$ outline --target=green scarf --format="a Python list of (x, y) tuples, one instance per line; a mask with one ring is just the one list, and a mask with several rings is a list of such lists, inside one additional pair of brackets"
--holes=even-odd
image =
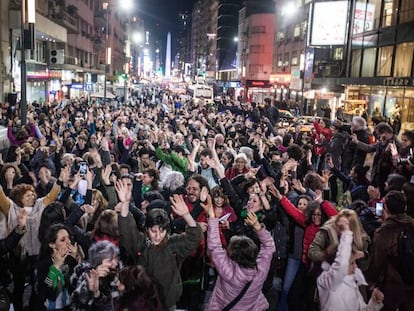
[(53, 284), (53, 288), (56, 289), (60, 283), (63, 288), (65, 285), (65, 281), (64, 276), (61, 270), (52, 265), (49, 270), (48, 277), (52, 280)]
[(143, 195), (151, 189), (151, 185), (144, 185), (143, 183), (141, 190), (141, 194)]
[[(246, 208), (242, 210), (240, 215), (242, 219), (246, 219), (247, 217), (248, 212)], [(259, 211), (255, 212), (255, 213), (259, 221), (262, 219), (263, 215), (264, 215), (262, 211)]]

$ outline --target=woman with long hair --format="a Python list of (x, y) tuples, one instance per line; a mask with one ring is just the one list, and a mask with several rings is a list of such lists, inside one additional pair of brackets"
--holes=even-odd
[(55, 224), (48, 228), (42, 241), (41, 249), (39, 258), (39, 262), (37, 266), (37, 278), (39, 301), (41, 306), (37, 306), (42, 310), (70, 310), (70, 298), (68, 290), (69, 280), (74, 268), (81, 259), (78, 254), (78, 249), (76, 244), (72, 244), (71, 235), (69, 228), (62, 224)]

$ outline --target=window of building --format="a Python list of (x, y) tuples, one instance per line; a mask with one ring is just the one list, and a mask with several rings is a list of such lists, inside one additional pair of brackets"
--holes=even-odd
[(376, 75), (379, 76), (390, 76), (391, 74), (392, 57), (393, 47), (391, 46), (387, 46), (385, 47), (381, 47), (379, 48), (379, 52), (377, 64), (377, 70)]
[(278, 54), (277, 57), (277, 65), (278, 67), (282, 67), (283, 65), (283, 59), (282, 54)]
[(398, 22), (402, 23), (409, 22), (414, 20), (414, 1), (410, 0), (401, 0), (400, 19), (400, 21)]
[(413, 63), (414, 43), (412, 42), (408, 42), (410, 43), (404, 43), (397, 45), (395, 59), (394, 76), (399, 77), (407, 77), (411, 76), (411, 71)]
[(382, 21), (382, 27), (386, 27), (391, 26), (396, 24), (398, 9), (398, 1), (400, 0), (386, 0), (388, 1), (384, 1), (384, 5), (382, 15), (383, 20)]
[(292, 53), (292, 57), (291, 64), (294, 66), (299, 64), (298, 52), (297, 51), (293, 51)]
[(375, 72), (375, 64), (376, 52), (376, 48), (367, 48), (369, 49), (364, 49), (363, 56), (362, 69), (361, 76), (364, 77), (373, 77)]
[(343, 58), (343, 53), (344, 49), (342, 48), (333, 48), (333, 49), (332, 53), (333, 52), (332, 56), (334, 60), (342, 60)]
[[(378, 29), (380, 24), (381, 10), (381, 6), (382, 0), (368, 0), (368, 7), (371, 5), (374, 9), (373, 24), (374, 22), (374, 29)], [(368, 17), (367, 20), (369, 19)]]
[(293, 37), (300, 37), (301, 33), (301, 28), (300, 24), (296, 24), (294, 27), (293, 32)]
[(250, 53), (264, 53), (264, 45), (251, 45), (250, 48)]
[(353, 50), (352, 52), (352, 56), (351, 73), (351, 77), (359, 77), (359, 75), (361, 63), (362, 50), (358, 49), (359, 50)]
[(255, 65), (256, 64), (250, 64), (249, 67), (249, 72), (252, 74), (263, 72), (263, 64), (259, 64)]
[(265, 33), (266, 31), (266, 27), (264, 26), (253, 26), (251, 30), (251, 33)]
[(284, 53), (283, 62), (283, 66), (289, 66), (290, 56), (289, 58), (289, 53), (287, 52), (288, 53)]
[(278, 41), (278, 42), (283, 40), (285, 37), (285, 33), (281, 31), (277, 33), (276, 37), (276, 41)]
[(44, 56), (43, 46), (43, 42), (39, 41), (36, 41), (35, 54), (35, 60), (38, 62), (43, 62), (45, 61)]

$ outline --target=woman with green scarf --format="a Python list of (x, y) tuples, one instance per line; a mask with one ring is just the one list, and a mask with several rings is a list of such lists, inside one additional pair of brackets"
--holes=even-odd
[(81, 259), (79, 254), (77, 245), (72, 243), (69, 229), (64, 224), (55, 224), (48, 229), (42, 242), (37, 273), (39, 300), (39, 310), (70, 310), (70, 306), (71, 302), (68, 290), (69, 279), (75, 267)]

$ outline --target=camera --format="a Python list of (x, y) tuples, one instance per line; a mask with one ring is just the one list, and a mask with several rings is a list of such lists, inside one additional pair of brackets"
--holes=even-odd
[(397, 159), (397, 164), (400, 165), (414, 165), (414, 156), (412, 155), (409, 156), (405, 158), (403, 158)]

